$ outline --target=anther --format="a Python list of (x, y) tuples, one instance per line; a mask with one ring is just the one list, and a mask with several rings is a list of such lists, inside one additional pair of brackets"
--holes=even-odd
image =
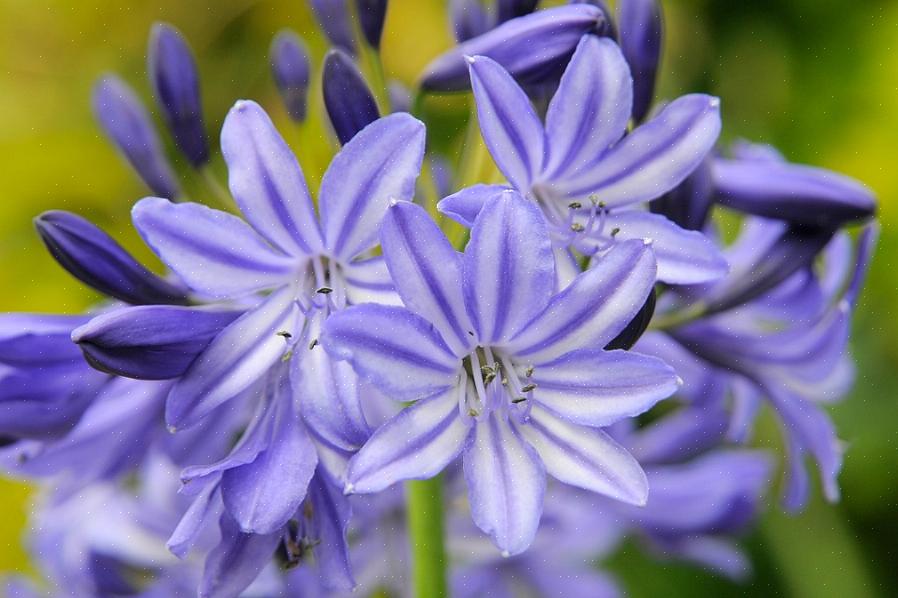
[(320, 294), (324, 294), (325, 295), (329, 294), (333, 292), (332, 288), (325, 286), (321, 286), (323, 287), (318, 288), (316, 292)]
[(529, 378), (533, 376), (534, 370), (534, 366), (531, 365), (526, 368), (525, 373), (525, 377)]
[(576, 210), (582, 208), (582, 204), (578, 201), (574, 201), (570, 203), (569, 202), (568, 207), (569, 209)]
[(580, 223), (576, 222), (575, 222), (570, 225), (570, 228), (573, 232), (578, 233), (583, 232), (585, 229), (584, 225)]
[(288, 339), (292, 338), (292, 334), (286, 330), (282, 330), (275, 333), (279, 336), (281, 336), (285, 338), (285, 340), (290, 340)]
[(293, 350), (288, 350), (282, 357), (282, 362), (288, 362), (293, 356)]
[(308, 348), (310, 350), (314, 349), (318, 344), (319, 346), (319, 340), (316, 338), (309, 343)]
[(614, 237), (620, 232), (620, 228), (619, 227), (615, 227), (610, 231), (610, 235), (612, 238)]
[(516, 397), (511, 400), (511, 403), (516, 404), (522, 403), (523, 402), (527, 400), (527, 398), (525, 397)]
[(537, 388), (537, 384), (531, 382), (521, 387), (521, 391), (525, 393), (530, 392)]

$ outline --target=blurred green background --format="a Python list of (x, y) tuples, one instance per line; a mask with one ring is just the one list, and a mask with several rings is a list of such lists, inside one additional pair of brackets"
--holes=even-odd
[[(844, 500), (837, 506), (824, 505), (818, 496), (808, 511), (799, 517), (784, 516), (774, 507), (745, 542), (757, 568), (751, 581), (740, 587), (686, 566), (653, 562), (631, 545), (609, 563), (632, 595), (688, 596), (697, 593), (814, 596), (898, 596), (898, 577), (894, 570), (898, 549), (898, 402), (892, 391), (898, 386), (898, 322), (893, 311), (898, 272), (892, 265), (898, 254), (895, 198), (898, 193), (898, 3), (881, 0), (755, 0), (751, 1), (674, 0), (664, 2), (667, 34), (661, 81), (662, 96), (672, 96), (689, 91), (707, 91), (722, 97), (725, 139), (740, 137), (774, 143), (791, 159), (837, 169), (867, 182), (880, 197), (882, 228), (880, 245), (855, 325), (853, 345), (858, 365), (858, 384), (852, 396), (832, 412), (848, 448), (842, 480)], [(288, 123), (269, 75), (267, 52), (272, 35), (282, 27), (292, 27), (310, 40), (317, 64), (326, 48), (303, 0), (159, 0), (129, 3), (112, 0), (0, 0), (0, 310), (78, 312), (98, 298), (63, 273), (41, 248), (30, 219), (45, 209), (64, 208), (92, 218), (139, 256), (153, 263), (129, 225), (129, 206), (147, 192), (99, 132), (89, 109), (91, 83), (105, 71), (116, 71), (150, 101), (145, 69), (146, 38), (152, 22), (165, 19), (181, 29), (194, 47), (200, 64), (208, 129), (213, 140), (226, 111), (236, 98), (255, 98), (270, 110), (299, 154), (313, 187), (327, 162), (332, 143), (320, 123), (299, 129)], [(443, 2), (436, 0), (391, 0), (383, 57), (388, 74), (411, 84), (427, 61), (451, 43)], [(27, 486), (0, 478), (0, 573), (29, 570), (22, 540), (29, 499)], [(210, 191), (179, 162), (190, 196), (200, 199)], [(320, 99), (313, 89), (313, 119), (320, 114)], [(431, 138), (457, 132), (430, 130)], [(221, 158), (216, 155), (213, 168), (222, 174)]]

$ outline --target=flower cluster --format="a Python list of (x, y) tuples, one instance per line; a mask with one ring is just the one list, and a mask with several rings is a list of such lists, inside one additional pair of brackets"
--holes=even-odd
[[(755, 520), (774, 481), (774, 456), (750, 447), (752, 423), (765, 403), (782, 423), (787, 460), (783, 505), (798, 511), (812, 490), (805, 457), (816, 464), (826, 498), (837, 500), (842, 449), (824, 407), (850, 391), (854, 369), (847, 351), (850, 320), (875, 243), (874, 198), (863, 185), (835, 173), (788, 162), (768, 145), (720, 145), (720, 100), (698, 93), (655, 104), (654, 89), (661, 44), (661, 8), (655, 0), (619, 0), (616, 15), (590, 1), (537, 10), (535, 1), (452, 0), (449, 9), (458, 45), (429, 64), (410, 103), (407, 90), (383, 79), (377, 66), (387, 2), (339, 0), (310, 2), (333, 47), (321, 66), (323, 103), (339, 147), (313, 196), (296, 157), (262, 106), (238, 100), (222, 122), (220, 150), (229, 174), (220, 209), (189, 201), (136, 94), (114, 75), (100, 80), (93, 99), (102, 128), (153, 193), (132, 206), (133, 224), (168, 271), (155, 275), (92, 223), (67, 211), (44, 212), (34, 222), (52, 257), (74, 277), (109, 297), (85, 315), (8, 314), (0, 317), (0, 456), (9, 473), (40, 480), (44, 488), (31, 540), (55, 595), (227, 596), (326, 595), (355, 591), (408, 595), (412, 586), (460, 596), (511, 595), (524, 585), (535, 595), (614, 596), (621, 588), (593, 564), (631, 536), (658, 557), (685, 559), (738, 580), (750, 567), (733, 538)], [(159, 108), (177, 149), (214, 186), (197, 70), (187, 42), (173, 27), (157, 24), (151, 33), (148, 67)], [(472, 119), (497, 169), (495, 177), (466, 185), (475, 169), (466, 145), (456, 157), (427, 149), (420, 107), (433, 93), (472, 91)], [(300, 125), (315, 115), (306, 101), (312, 75), (310, 54), (300, 36), (284, 30), (271, 43), (272, 73), (290, 119)], [(729, 244), (717, 211), (742, 213), (740, 234)], [(435, 546), (438, 571), (422, 581), (409, 573)], [(18, 578), (8, 588), (26, 597), (43, 591)], [(436, 535), (421, 537), (421, 517), (436, 518)], [(403, 500), (402, 481), (431, 501)], [(461, 242), (453, 221), (468, 229)]]

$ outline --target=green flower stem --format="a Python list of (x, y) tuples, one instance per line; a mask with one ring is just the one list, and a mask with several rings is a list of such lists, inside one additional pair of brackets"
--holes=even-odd
[(447, 597), (446, 568), (447, 562), (444, 545), (443, 498), (443, 486), (441, 475), (428, 480), (406, 482), (406, 490), (408, 509), (408, 524), (412, 561), (412, 581), (415, 598), (443, 598)]

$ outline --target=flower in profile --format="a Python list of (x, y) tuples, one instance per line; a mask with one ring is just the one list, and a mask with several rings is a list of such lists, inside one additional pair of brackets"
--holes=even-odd
[[(639, 208), (677, 186), (702, 162), (715, 143), (720, 129), (718, 98), (700, 94), (685, 95), (668, 104), (656, 117), (627, 134), (633, 98), (631, 72), (618, 46), (611, 39), (583, 36), (548, 107), (545, 125), (541, 122), (527, 96), (505, 69), (493, 60), (480, 56), (470, 58), (470, 73), (483, 139), (509, 184), (527, 198), (539, 204), (549, 224), (556, 246), (570, 246), (587, 256), (600, 255), (621, 239), (652, 239), (658, 262), (658, 279), (669, 283), (692, 284), (720, 278), (728, 267), (714, 244), (699, 232), (683, 230), (665, 218)], [(482, 206), (495, 198), (503, 187), (477, 184), (441, 201), (439, 210), (469, 226)]]
[(538, 209), (511, 190), (486, 206), (476, 220), (464, 256), (457, 253), (421, 207), (400, 201), (390, 208), (382, 224), (381, 242), (386, 262), (405, 307), (362, 305), (334, 314), (326, 323), (321, 343), (335, 358), (348, 360), (359, 375), (393, 399), (416, 402), (376, 431), (348, 466), (346, 492), (375, 493), (400, 480), (433, 477), (462, 453), (473, 518), (505, 554), (518, 554), (530, 545), (539, 523), (547, 473), (564, 482), (636, 504), (644, 503), (648, 488), (639, 464), (600, 428), (644, 411), (677, 389), (676, 374), (660, 360), (620, 350), (602, 351), (631, 321), (655, 283), (656, 267), (651, 249), (641, 240), (618, 243), (594, 268), (578, 276), (563, 292), (555, 293), (554, 263), (548, 230)]

